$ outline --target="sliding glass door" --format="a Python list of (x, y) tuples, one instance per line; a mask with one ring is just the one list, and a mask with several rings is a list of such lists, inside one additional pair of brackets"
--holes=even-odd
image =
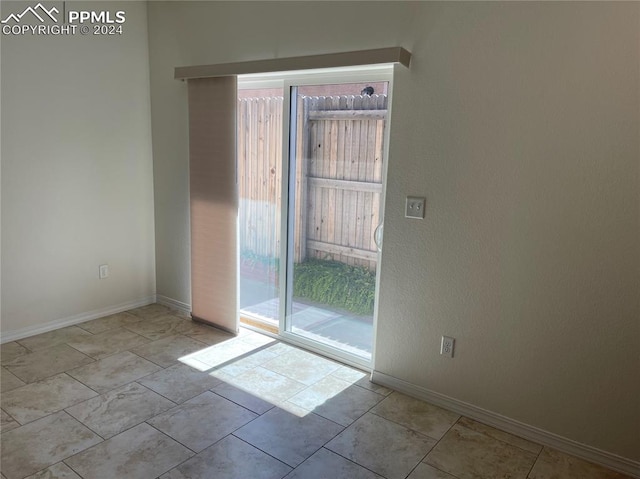
[(239, 198), (239, 241), (240, 319), (244, 324), (261, 328), (273, 333), (278, 333), (280, 318), (280, 274), (282, 197), (283, 119), (283, 90), (281, 82), (265, 86), (253, 83), (243, 85), (238, 91), (237, 119), (238, 123), (237, 146), (237, 167)]
[[(377, 271), (380, 253), (373, 238), (382, 220), (386, 138), (389, 103), (389, 71), (376, 73), (364, 72), (326, 76), (311, 75), (283, 78), (280, 98), (274, 89), (240, 93), (238, 146), (240, 194), (240, 217), (241, 317), (246, 324), (270, 327), (284, 338), (351, 363), (369, 366), (373, 353)], [(279, 145), (274, 144), (278, 132), (280, 136)]]

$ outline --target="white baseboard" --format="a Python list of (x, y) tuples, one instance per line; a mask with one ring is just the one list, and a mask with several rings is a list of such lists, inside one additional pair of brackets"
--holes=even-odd
[(191, 305), (162, 295), (156, 295), (156, 302), (187, 314), (191, 314)]
[(632, 476), (640, 479), (640, 463), (578, 442), (546, 431), (450, 397), (410, 383), (374, 370), (371, 379), (375, 383), (426, 401), (491, 426), (543, 445)]
[(56, 320), (43, 324), (0, 333), (0, 343), (10, 342), (57, 329), (78, 324), (90, 320), (113, 314), (148, 305), (156, 302), (156, 295), (146, 297), (136, 300), (82, 313), (69, 317)]

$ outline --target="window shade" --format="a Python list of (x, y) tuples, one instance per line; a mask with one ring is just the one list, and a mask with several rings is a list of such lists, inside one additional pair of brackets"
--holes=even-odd
[(409, 67), (411, 59), (411, 53), (401, 47), (386, 48), (296, 57), (279, 58), (220, 64), (176, 67), (173, 74), (176, 79), (190, 79), (245, 74), (290, 71), (313, 69), (348, 67), (394, 63)]
[(190, 189), (191, 249), (191, 286), (193, 319), (211, 324), (234, 333), (238, 332), (237, 255), (237, 224), (238, 194), (236, 176), (236, 117), (237, 83), (235, 76), (193, 79), (188, 80)]

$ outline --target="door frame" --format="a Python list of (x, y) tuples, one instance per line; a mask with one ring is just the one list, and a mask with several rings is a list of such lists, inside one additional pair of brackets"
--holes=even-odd
[[(292, 112), (292, 88), (297, 86), (373, 82), (383, 81), (388, 83), (388, 96), (387, 115), (384, 133), (382, 176), (382, 189), (380, 197), (380, 223), (384, 223), (384, 215), (389, 154), (390, 122), (392, 116), (394, 64), (383, 65), (350, 67), (313, 70), (295, 71), (239, 76), (238, 81), (245, 88), (265, 88), (274, 87), (283, 88), (283, 98), (282, 157), (281, 162), (282, 174), (280, 238), (280, 260), (279, 283), (280, 287), (279, 304), (278, 333), (277, 337), (287, 342), (318, 353), (346, 364), (371, 371), (375, 360), (380, 274), (381, 250), (377, 254), (376, 283), (373, 322), (372, 352), (370, 361), (358, 356), (301, 336), (287, 330), (291, 319), (287, 317), (287, 307), (292, 299), (292, 287), (293, 255), (289, 255), (289, 246), (293, 244), (292, 217), (295, 211), (294, 196), (290, 197), (289, 192), (293, 191), (291, 183), (295, 181), (295, 161), (292, 161), (291, 153), (296, 151), (296, 135), (290, 132)], [(294, 109), (297, 102), (293, 102)]]

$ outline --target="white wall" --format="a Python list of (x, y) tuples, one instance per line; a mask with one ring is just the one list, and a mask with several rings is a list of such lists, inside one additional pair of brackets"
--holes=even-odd
[[(172, 80), (173, 67), (402, 45), (414, 53), (411, 70), (399, 70), (394, 90), (379, 316), (375, 366), (378, 371), (560, 435), (631, 459), (640, 460), (640, 380), (640, 282), (639, 111), (640, 5), (589, 3), (411, 3), (287, 2), (279, 3), (149, 2), (149, 23), (156, 215), (157, 293), (189, 303), (187, 140), (185, 84)], [(404, 195), (426, 195), (428, 212), (423, 222), (403, 218)], [(439, 357), (439, 340), (443, 333), (458, 338), (455, 359)]]
[[(2, 336), (46, 327), (57, 321), (147, 298), (155, 293), (154, 232), (147, 21), (145, 3), (67, 2), (67, 8), (94, 10), (125, 10), (126, 18), (123, 36), (3, 36), (1, 49), (2, 77)], [(26, 8), (26, 3), (13, 4), (2, 2), (2, 14)], [(98, 264), (110, 264), (110, 278), (98, 280)]]

